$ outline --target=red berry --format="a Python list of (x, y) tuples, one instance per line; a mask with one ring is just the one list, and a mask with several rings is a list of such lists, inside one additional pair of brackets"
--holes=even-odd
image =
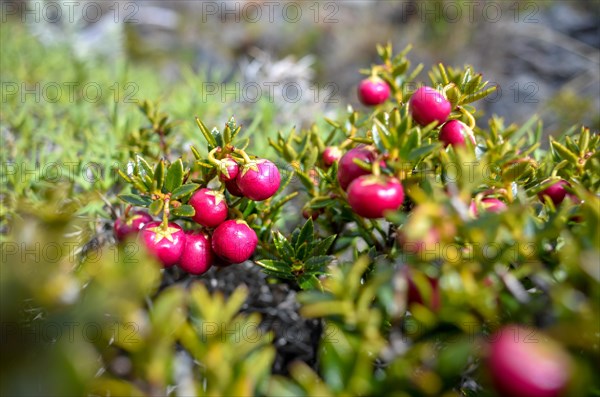
[[(482, 199), (481, 200), (480, 207), (489, 212), (500, 213), (507, 209), (507, 205), (499, 199), (491, 197), (487, 197)], [(478, 209), (476, 204), (474, 200), (470, 204), (469, 210), (473, 216), (478, 216)]]
[(219, 170), (219, 179), (224, 182), (235, 180), (239, 172), (239, 166), (232, 157), (228, 157), (223, 159), (221, 164), (221, 168)]
[(224, 222), (214, 230), (212, 238), (212, 247), (215, 254), (224, 260), (229, 263), (240, 263), (245, 261), (251, 257), (255, 250), (258, 242), (256, 233), (249, 227), (245, 221), (241, 220), (229, 220)]
[(329, 146), (331, 147), (326, 147), (324, 151), (322, 156), (323, 162), (326, 167), (330, 167), (332, 165), (340, 159), (342, 155), (342, 151), (337, 147), (333, 146)]
[(117, 240), (122, 241), (128, 236), (136, 233), (144, 227), (144, 225), (152, 221), (152, 217), (148, 214), (144, 212), (138, 211), (130, 215), (125, 219), (119, 218), (115, 221), (114, 226), (114, 233)]
[(488, 366), (493, 383), (500, 396), (523, 397), (556, 397), (562, 395), (570, 379), (570, 358), (560, 345), (553, 341), (544, 337), (541, 333), (531, 329), (516, 325), (509, 325), (503, 327), (491, 337)]
[(436, 121), (440, 124), (445, 123), (452, 110), (451, 103), (444, 97), (442, 93), (430, 87), (421, 87), (415, 91), (409, 101), (409, 106), (412, 117), (417, 123), (424, 126)]
[(441, 304), (441, 297), (438, 279), (429, 276), (425, 276), (430, 287), (429, 293), (425, 293), (424, 288), (419, 288), (416, 284), (409, 268), (405, 266), (404, 275), (408, 285), (407, 294), (407, 302), (409, 305), (414, 304), (420, 304), (427, 307), (433, 311), (439, 311)]
[(369, 175), (365, 175), (355, 179), (350, 185), (348, 189), (348, 201), (354, 212), (359, 215), (366, 218), (383, 218), (385, 211), (393, 211), (400, 208), (404, 200), (404, 194), (402, 185), (398, 179), (391, 177), (378, 177)]
[(232, 195), (238, 197), (242, 197), (244, 196), (240, 189), (239, 188), (236, 180), (233, 180), (225, 182), (225, 186), (228, 192)]
[(396, 236), (396, 240), (404, 252), (416, 255), (429, 253), (437, 251), (437, 248), (440, 241), (440, 234), (436, 228), (432, 227), (426, 232), (422, 238), (418, 238), (416, 239), (412, 237), (404, 230), (398, 230)]
[(506, 210), (507, 206), (505, 203), (500, 200), (496, 198), (483, 198), (481, 201), (481, 206), (487, 211), (497, 213), (501, 212), (505, 210)]
[(386, 82), (380, 78), (375, 76), (363, 80), (359, 83), (358, 90), (358, 97), (362, 104), (368, 106), (375, 106), (383, 103), (390, 97), (390, 88)]
[(279, 171), (274, 163), (265, 159), (260, 159), (244, 165), (237, 178), (237, 185), (244, 196), (252, 200), (257, 201), (265, 200), (273, 196), (279, 188), (281, 179)]
[(214, 259), (210, 239), (208, 236), (200, 232), (186, 232), (186, 242), (178, 264), (180, 268), (191, 274), (199, 275), (205, 273), (212, 265)]
[(567, 194), (565, 187), (570, 186), (568, 182), (562, 179), (556, 182), (538, 194), (539, 199), (544, 203), (544, 196), (548, 196), (554, 204), (556, 206), (562, 203)]
[(161, 261), (165, 268), (172, 266), (178, 262), (181, 256), (185, 243), (185, 234), (181, 227), (174, 223), (169, 223), (165, 231), (161, 226), (161, 222), (150, 222), (144, 226), (141, 232), (143, 242), (151, 254)]
[(323, 209), (322, 208), (314, 209), (308, 208), (304, 208), (302, 212), (303, 218), (307, 219), (311, 218), (312, 220), (316, 220), (323, 211)]
[(345, 191), (352, 181), (360, 176), (370, 174), (370, 171), (365, 170), (355, 163), (354, 162), (355, 158), (363, 161), (367, 163), (372, 163), (376, 156), (375, 152), (371, 149), (364, 146), (358, 146), (358, 147), (351, 149), (342, 156), (339, 162), (337, 178), (342, 189)]
[(447, 147), (448, 145), (459, 146), (465, 146), (465, 138), (469, 137), (474, 146), (476, 143), (475, 138), (471, 129), (467, 125), (460, 121), (456, 120), (451, 120), (443, 124), (440, 130), (439, 136), (439, 140), (444, 143), (444, 147)]
[(228, 211), (228, 207), (224, 195), (218, 191), (204, 188), (195, 192), (190, 199), (189, 204), (195, 209), (195, 213), (193, 220), (203, 226), (212, 228), (217, 226), (227, 219)]

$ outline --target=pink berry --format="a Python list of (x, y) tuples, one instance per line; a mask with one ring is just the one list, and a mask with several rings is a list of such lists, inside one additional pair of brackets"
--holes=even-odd
[(244, 220), (229, 220), (224, 222), (214, 230), (212, 238), (212, 246), (214, 253), (222, 259), (229, 263), (240, 263), (249, 259), (255, 251), (258, 241), (256, 233), (248, 225)]
[(186, 232), (186, 242), (181, 256), (178, 263), (179, 267), (190, 274), (200, 275), (209, 270), (212, 265), (214, 258), (211, 246), (210, 237), (200, 232)]
[(564, 199), (567, 195), (566, 187), (570, 186), (568, 182), (562, 179), (556, 182), (538, 194), (539, 199), (544, 203), (544, 196), (548, 196), (554, 204), (556, 206), (562, 203)]
[(194, 193), (188, 202), (195, 210), (194, 221), (203, 226), (211, 228), (215, 227), (222, 223), (227, 218), (228, 212), (228, 207), (224, 195), (218, 191), (205, 188), (202, 188)]
[(236, 180), (226, 181), (225, 184), (226, 190), (232, 195), (238, 197), (242, 197), (244, 196), (240, 189), (239, 188)]
[(451, 120), (445, 123), (444, 123), (440, 130), (439, 136), (439, 140), (444, 143), (444, 147), (447, 147), (448, 145), (459, 146), (465, 146), (465, 138), (468, 137), (475, 146), (476, 142), (473, 132), (467, 125), (462, 122), (458, 120)]
[[(496, 198), (491, 197), (482, 198), (479, 206), (488, 212), (500, 213), (507, 209), (507, 205), (502, 201)], [(477, 217), (479, 213), (475, 200), (473, 200), (470, 205), (469, 210), (472, 216)]]
[(538, 331), (517, 325), (506, 325), (490, 337), (490, 349), (487, 361), (489, 371), (495, 388), (500, 396), (521, 397), (557, 397), (563, 395), (571, 375), (571, 369), (570, 358), (560, 345), (546, 337)]
[(265, 200), (273, 196), (279, 188), (281, 179), (279, 171), (274, 163), (265, 159), (260, 159), (244, 165), (237, 177), (237, 185), (244, 196), (252, 200), (257, 201)]
[(380, 78), (375, 76), (362, 80), (358, 87), (358, 97), (362, 104), (368, 106), (375, 106), (383, 103), (390, 97), (390, 88), (386, 82)]
[(141, 232), (142, 240), (150, 253), (156, 257), (162, 263), (164, 267), (169, 267), (175, 265), (180, 259), (185, 243), (185, 234), (181, 227), (174, 223), (168, 223), (166, 230), (161, 227), (161, 222), (150, 222), (144, 226)]
[(370, 175), (365, 175), (357, 178), (351, 183), (348, 189), (348, 201), (354, 212), (362, 217), (374, 219), (384, 217), (385, 212), (398, 210), (401, 206), (404, 200), (404, 194), (402, 185), (398, 179), (391, 177), (378, 177)]
[(430, 87), (421, 87), (414, 92), (409, 101), (409, 109), (414, 120), (419, 124), (424, 126), (436, 121), (440, 124), (445, 123), (452, 110), (451, 103), (444, 97), (442, 93)]
[(405, 230), (399, 229), (396, 235), (396, 240), (404, 253), (405, 252), (416, 255), (429, 252), (427, 251), (435, 250), (440, 241), (440, 234), (436, 228), (432, 227), (419, 239), (416, 239), (408, 235)]
[(409, 269), (405, 267), (405, 275), (408, 286), (407, 297), (407, 304), (421, 304), (433, 311), (438, 311), (441, 306), (441, 297), (439, 284), (439, 280), (430, 276), (426, 276), (431, 289), (431, 294), (426, 298), (415, 282), (413, 277)]
[(140, 211), (136, 211), (125, 219), (119, 218), (115, 221), (114, 226), (114, 232), (115, 236), (119, 241), (123, 241), (126, 237), (136, 233), (143, 228), (146, 223), (152, 222), (152, 218), (149, 214)]
[(370, 171), (365, 170), (355, 163), (354, 164), (354, 159), (358, 159), (371, 164), (375, 159), (376, 155), (373, 149), (363, 146), (359, 146), (350, 150), (343, 155), (339, 161), (337, 178), (342, 189), (345, 191), (352, 181), (360, 176), (370, 174)]
[(222, 165), (219, 171), (219, 177), (221, 181), (226, 182), (234, 180), (237, 176), (239, 172), (239, 166), (232, 157), (227, 157), (222, 160)]
[(324, 165), (327, 167), (329, 167), (339, 160), (342, 156), (342, 152), (338, 147), (334, 146), (329, 146), (331, 147), (326, 147), (324, 151), (322, 156)]

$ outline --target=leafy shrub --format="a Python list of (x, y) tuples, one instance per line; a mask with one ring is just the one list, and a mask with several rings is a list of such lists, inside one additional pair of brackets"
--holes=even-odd
[[(485, 127), (474, 104), (494, 91), (472, 67), (454, 68), (439, 65), (429, 71), (430, 84), (452, 105), (448, 120), (460, 120), (475, 140), (446, 146), (438, 139), (441, 123), (417, 124), (411, 100), (422, 65), (412, 68), (406, 50), (394, 56), (390, 45), (377, 47), (382, 62), (364, 73), (380, 77), (390, 87), (390, 99), (364, 113), (349, 107), (343, 117), (268, 138), (269, 152), (254, 134), (256, 124), (245, 131), (231, 117), (222, 128), (209, 129), (197, 118), (198, 134), (174, 122), (171, 115), (147, 100), (138, 104), (141, 114), (121, 116), (121, 106), (115, 106), (109, 124), (85, 103), (32, 106), (32, 115), (14, 99), (1, 127), (22, 138), (2, 151), (3, 166), (30, 162), (38, 155), (35, 128), (48, 128), (59, 149), (49, 152), (44, 161), (74, 156), (80, 168), (86, 159), (105, 159), (103, 169), (112, 171), (110, 178), (91, 184), (73, 178), (56, 185), (45, 180), (19, 178), (9, 167), (3, 170), (2, 222), (8, 228), (2, 237), (2, 360), (2, 392), (7, 394), (108, 395), (436, 395), (494, 395), (488, 352), (494, 333), (513, 323), (529, 325), (534, 334), (516, 336), (543, 344), (549, 337), (563, 349), (571, 367), (565, 394), (598, 395), (600, 386), (592, 371), (598, 359), (600, 212), (598, 193), (600, 181), (599, 135), (584, 127), (572, 127), (546, 145), (542, 124), (534, 118), (520, 127), (493, 116)], [(192, 230), (212, 231), (193, 222), (196, 209), (188, 203), (192, 193), (207, 186), (223, 191), (231, 219), (244, 219), (259, 239), (253, 262), (262, 268), (268, 282), (282, 284), (297, 292), (300, 315), (322, 321), (316, 365), (298, 360), (289, 366), (289, 374), (271, 374), (277, 351), (272, 332), (266, 330), (259, 313), (245, 312), (248, 288), (240, 285), (227, 297), (218, 291), (209, 294), (206, 280), (173, 268), (165, 269), (133, 238), (113, 244), (111, 209), (115, 217), (146, 206), (148, 213)], [(323, 153), (332, 146), (344, 153), (355, 147), (367, 148), (373, 157), (350, 162), (366, 176), (400, 180), (406, 197), (398, 207), (384, 211), (385, 219), (367, 219), (356, 213), (338, 179), (341, 161), (324, 161)], [(228, 193), (218, 178), (227, 155), (242, 167), (256, 160), (251, 153), (270, 158), (276, 152), (282, 183), (275, 196), (260, 202)], [(102, 146), (93, 133), (100, 122), (111, 142)], [(45, 125), (62, 111), (68, 115), (65, 125)], [(558, 197), (547, 189), (562, 180)], [(193, 145), (188, 149), (180, 137), (183, 130)], [(204, 121), (218, 115), (219, 109), (202, 115)], [(59, 247), (57, 256), (50, 255), (47, 247)], [(231, 265), (233, 271), (247, 271), (243, 265)], [(95, 105), (107, 112), (107, 103)]]

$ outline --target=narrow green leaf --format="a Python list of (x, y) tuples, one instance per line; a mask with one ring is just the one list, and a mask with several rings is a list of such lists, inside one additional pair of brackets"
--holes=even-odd
[(483, 98), (484, 98), (496, 90), (498, 88), (495, 86), (493, 86), (483, 91), (480, 91), (476, 93), (468, 95), (462, 102), (462, 105), (474, 102)]
[(181, 158), (170, 165), (168, 169), (166, 178), (165, 183), (165, 187), (167, 191), (172, 192), (183, 184), (183, 173), (184, 175), (183, 164)]
[(256, 261), (256, 265), (257, 264), (265, 269), (275, 272), (285, 273), (289, 273), (290, 271), (290, 267), (285, 261), (264, 259), (265, 260)]
[(138, 206), (147, 206), (151, 204), (153, 202), (150, 198), (143, 196), (132, 194), (122, 194), (118, 196), (118, 198), (127, 203)]
[(291, 245), (287, 240), (281, 233), (277, 231), (278, 232), (274, 232), (274, 244), (280, 256), (284, 258), (290, 258), (290, 259), (294, 257), (294, 250)]
[(332, 235), (317, 243), (313, 249), (312, 254), (312, 255), (316, 257), (320, 256), (325, 255), (327, 254), (329, 249), (335, 240), (336, 239), (336, 235)]
[(160, 191), (162, 188), (164, 183), (165, 169), (164, 164), (164, 160), (161, 159), (157, 164), (154, 171), (154, 182), (155, 180), (157, 190)]
[(164, 206), (164, 201), (161, 199), (157, 199), (152, 202), (149, 208), (150, 213), (155, 216), (158, 216), (161, 212)]
[(198, 189), (201, 185), (194, 183), (187, 183), (173, 190), (171, 198), (173, 199), (177, 199), (187, 195), (193, 192)]
[(142, 169), (146, 175), (147, 175), (151, 178), (153, 178), (154, 174), (152, 168), (144, 158), (138, 155), (136, 157), (138, 167)]
[(197, 116), (195, 119), (198, 126), (202, 134), (206, 140), (209, 146), (215, 147), (217, 146), (217, 142), (213, 135), (211, 134), (207, 128)]
[(118, 171), (117, 171), (120, 177), (128, 183), (132, 183), (132, 179), (126, 174), (122, 170), (118, 169)]
[(323, 289), (322, 285), (318, 278), (314, 275), (310, 274), (304, 274), (298, 279), (298, 283), (301, 289), (306, 290), (318, 290), (322, 291)]
[(309, 246), (307, 242), (300, 242), (300, 244), (295, 251), (295, 258), (301, 261), (305, 260), (308, 253), (308, 248)]
[(196, 159), (197, 160), (203, 159), (202, 158), (202, 157), (197, 149), (193, 146), (190, 147), (190, 148), (193, 154)]
[(314, 237), (314, 227), (312, 218), (309, 218), (305, 223), (302, 228), (301, 231), (298, 241), (295, 247), (296, 248), (301, 244), (305, 243), (306, 242), (308, 244), (312, 244)]
[(324, 272), (327, 265), (332, 262), (334, 256), (321, 255), (323, 256), (317, 256), (309, 258), (304, 264), (306, 271), (311, 272), (317, 272), (315, 271)]
[(580, 156), (583, 157), (587, 151), (590, 139), (590, 131), (588, 128), (582, 127), (582, 129), (578, 142), (580, 150)]
[(186, 204), (172, 210), (171, 213), (174, 215), (182, 217), (193, 217), (195, 214), (195, 209), (190, 205)]
[(572, 163), (572, 164), (577, 165), (579, 160), (578, 156), (572, 152), (564, 146), (558, 142), (554, 140), (551, 140), (551, 146), (555, 152), (559, 154), (561, 158), (567, 160)]

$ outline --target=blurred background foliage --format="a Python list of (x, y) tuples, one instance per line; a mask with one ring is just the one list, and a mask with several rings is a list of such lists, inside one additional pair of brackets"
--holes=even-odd
[[(275, 284), (252, 265), (182, 280), (178, 274), (165, 273), (134, 244), (112, 245), (112, 220), (120, 210), (114, 198), (123, 188), (114, 167), (123, 168), (146, 131), (156, 129), (155, 116), (141, 111), (138, 101), (147, 100), (176, 124), (170, 143), (173, 159), (201, 141), (193, 116), (198, 115), (211, 127), (235, 115), (256, 154), (273, 156), (267, 138), (277, 139), (277, 132), (312, 127), (326, 131), (324, 117), (344, 117), (347, 103), (361, 110), (354, 93), (361, 76), (356, 71), (378, 60), (374, 44), (391, 41), (397, 50), (412, 42), (411, 60), (427, 64), (472, 65), (501, 88), (501, 95), (478, 103), (482, 127), (493, 113), (520, 124), (537, 112), (545, 123), (544, 133), (557, 136), (573, 124), (582, 123), (597, 131), (600, 127), (600, 62), (599, 5), (598, 1), (478, 2), (471, 20), (467, 1), (375, 1), (280, 2), (270, 23), (264, 6), (262, 18), (254, 18), (248, 2), (135, 1), (99, 3), (104, 18), (86, 22), (79, 7), (71, 24), (63, 16), (56, 24), (47, 2), (4, 1), (0, 3), (1, 160), (0, 201), (2, 352), (0, 359), (0, 390), (3, 395), (313, 395), (380, 395), (394, 390), (399, 395), (437, 395), (461, 388), (462, 395), (483, 395), (476, 359), (482, 348), (470, 336), (493, 332), (479, 316), (539, 324), (559, 324), (547, 332), (578, 355), (578, 373), (573, 393), (598, 395), (600, 389), (589, 364), (597, 359), (598, 284), (597, 269), (598, 211), (591, 196), (584, 208), (587, 225), (568, 229), (564, 211), (547, 215), (551, 220), (543, 238), (563, 229), (558, 240), (536, 240), (563, 251), (549, 250), (547, 264), (568, 264), (536, 275), (538, 289), (556, 279), (570, 281), (522, 305), (507, 288), (513, 279), (471, 280), (481, 293), (465, 294), (459, 281), (466, 276), (450, 266), (443, 268), (442, 296), (448, 303), (437, 314), (425, 305), (414, 305), (412, 318), (404, 318), (406, 289), (397, 266), (382, 262), (382, 258), (354, 257), (334, 269), (323, 290), (300, 293), (286, 284)], [(295, 83), (304, 91), (296, 103), (280, 95), (245, 98), (235, 84)], [(488, 216), (501, 233), (518, 228), (518, 206), (503, 217)], [(301, 6), (303, 17), (292, 23), (280, 13), (287, 2)], [(440, 269), (425, 266), (414, 277), (421, 282)], [(532, 264), (516, 275), (526, 281), (536, 268)], [(285, 212), (292, 220), (298, 217), (299, 207)], [(35, 10), (24, 17), (23, 6)], [(486, 226), (470, 225), (483, 233)], [(473, 304), (472, 313), (460, 309)], [(544, 311), (550, 301), (555, 311)]]

